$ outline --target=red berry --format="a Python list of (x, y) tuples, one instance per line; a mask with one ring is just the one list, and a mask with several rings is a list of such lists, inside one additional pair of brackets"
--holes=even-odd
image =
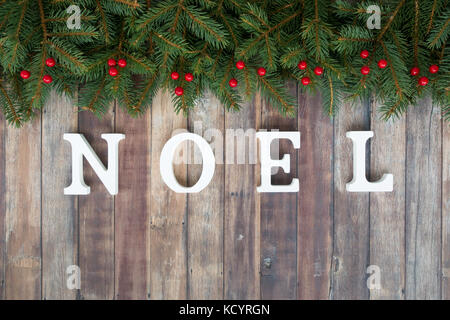
[(360, 54), (361, 58), (365, 59), (369, 57), (369, 51), (367, 50), (362, 50)]
[(367, 66), (363, 66), (361, 69), (361, 73), (364, 75), (368, 75), (370, 72), (370, 68)]
[(109, 70), (109, 75), (113, 77), (117, 76), (118, 75), (118, 71), (115, 67), (111, 67)]
[(52, 58), (47, 58), (46, 60), (46, 64), (48, 67), (52, 67), (55, 66), (56, 63), (54, 59)]
[(323, 68), (318, 66), (318, 67), (315, 68), (314, 71), (315, 74), (320, 76), (321, 75), (323, 74)]
[(426, 86), (428, 84), (429, 80), (427, 77), (421, 77), (419, 80), (418, 84), (421, 86)]
[(307, 63), (306, 61), (302, 61), (298, 63), (298, 68), (301, 70), (305, 70), (307, 67)]
[(439, 66), (437, 65), (432, 65), (431, 67), (430, 65), (429, 72), (433, 74), (434, 74), (438, 72), (439, 70)]
[(238, 82), (235, 78), (231, 78), (233, 79), (230, 79), (229, 83), (230, 87), (236, 87), (238, 83)]
[(49, 75), (44, 75), (43, 80), (44, 83), (48, 84), (52, 82), (53, 80), (51, 76)]
[(193, 80), (194, 78), (193, 74), (191, 73), (186, 73), (185, 76), (185, 80), (189, 82)]
[(20, 76), (24, 79), (28, 79), (30, 76), (30, 72), (26, 70), (24, 70), (20, 72)]
[(184, 91), (185, 90), (181, 87), (176, 87), (175, 89), (175, 93), (178, 97), (179, 96), (183, 95)]
[(118, 62), (118, 66), (122, 68), (126, 67), (127, 63), (128, 62), (124, 59), (119, 59)]
[(383, 59), (382, 59), (378, 61), (378, 67), (382, 69), (383, 69), (387, 67), (387, 61)]
[(237, 69), (241, 69), (240, 70), (244, 69), (245, 65), (245, 64), (244, 62), (240, 60), (240, 62), (239, 60), (236, 64)]
[(51, 58), (47, 58), (45, 61), (45, 63), (47, 66), (48, 67), (54, 67), (56, 63), (55, 59)]
[(108, 66), (112, 67), (116, 65), (116, 63), (115, 59), (111, 59), (113, 58), (109, 59), (108, 60)]
[(257, 72), (259, 76), (264, 76), (266, 73), (266, 69), (262, 67), (258, 68)]
[(420, 73), (420, 69), (418, 67), (414, 67), (410, 70), (410, 74), (413, 76), (414, 76), (418, 75)]
[(307, 84), (308, 86), (311, 82), (311, 81), (309, 77), (303, 77), (301, 80), (302, 84), (306, 86)]
[(174, 80), (178, 80), (179, 78), (179, 73), (177, 72), (172, 72), (171, 74), (171, 78)]

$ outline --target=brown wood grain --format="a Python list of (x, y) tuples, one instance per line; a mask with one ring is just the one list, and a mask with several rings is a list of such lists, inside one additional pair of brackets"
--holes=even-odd
[(299, 152), (298, 169), (298, 174), (300, 182), (300, 191), (298, 195), (298, 238), (297, 242), (298, 252), (298, 299), (328, 299), (330, 294), (333, 228), (333, 121), (323, 111), (321, 97), (308, 95), (304, 92), (299, 92), (299, 130), (301, 134), (301, 147)]
[(6, 299), (41, 299), (41, 243), (40, 239), (41, 229), (41, 155), (41, 126), (38, 119), (32, 123), (28, 123), (21, 128), (17, 128), (10, 126), (5, 130), (5, 174), (6, 196), (5, 220), (6, 236), (6, 261), (5, 279), (6, 283), (5, 294)]
[(442, 231), (442, 273), (443, 277), (442, 290), (442, 299), (450, 300), (450, 122), (442, 121), (442, 131), (443, 129), (442, 142), (443, 145), (442, 150), (442, 224), (443, 222)]
[[(297, 294), (297, 209), (298, 193), (261, 193), (260, 197), (261, 215), (261, 299), (296, 299)], [(297, 117), (287, 118), (280, 114), (276, 108), (263, 101), (261, 120), (261, 129), (285, 131), (298, 131)], [(293, 149), (292, 142), (282, 139), (279, 143), (279, 160), (286, 154), (290, 154), (290, 173), (286, 174), (280, 169), (277, 174), (272, 176), (272, 184), (277, 185), (290, 184), (293, 178), (297, 178), (298, 150)], [(297, 87), (290, 83), (290, 90), (293, 95), (297, 94)]]
[(245, 156), (245, 163), (237, 164), (237, 157), (242, 155), (237, 153), (238, 138), (234, 137), (234, 133), (242, 136), (248, 133), (248, 140), (243, 140), (247, 145), (246, 150), (248, 150), (250, 139), (255, 140), (255, 129), (259, 126), (261, 107), (261, 100), (257, 94), (253, 101), (246, 103), (239, 112), (226, 112), (225, 117), (226, 138), (225, 143), (225, 163), (225, 198), (224, 239), (224, 299), (260, 299), (260, 268), (259, 264), (260, 254), (259, 228), (260, 224), (259, 199), (256, 192), (259, 171), (256, 165), (250, 163), (249, 158)]
[(371, 140), (370, 175), (370, 181), (376, 181), (386, 172), (394, 175), (394, 192), (375, 192), (370, 194), (370, 265), (374, 265), (380, 268), (381, 289), (371, 288), (370, 293), (370, 298), (375, 300), (388, 299), (404, 299), (405, 273), (405, 179), (406, 163), (405, 159), (406, 147), (406, 117), (389, 121), (379, 120), (380, 115), (377, 102), (372, 102), (371, 130), (375, 133)]
[(151, 125), (151, 112), (149, 111), (139, 118), (133, 119), (123, 110), (116, 108), (116, 132), (127, 135), (120, 143), (119, 148), (119, 193), (115, 198), (114, 239), (115, 247), (115, 299), (148, 299), (150, 294), (148, 290), (149, 256), (149, 235), (150, 193)]
[[(19, 129), (8, 126), (0, 115), (0, 299), (307, 299), (450, 299), (450, 125), (441, 119), (440, 110), (427, 99), (408, 111), (407, 115), (393, 122), (380, 121), (376, 103), (359, 105), (354, 109), (348, 104), (343, 105), (338, 116), (332, 122), (321, 112), (320, 97), (299, 94), (299, 113), (296, 119), (284, 118), (257, 96), (239, 112), (225, 114), (215, 98), (207, 96), (188, 118), (174, 114), (170, 94), (159, 92), (150, 111), (138, 119), (132, 119), (121, 109), (116, 116), (112, 111), (100, 120), (87, 113), (77, 113), (71, 100), (52, 94), (43, 115)], [(177, 128), (194, 131), (196, 121), (202, 121), (202, 135), (208, 129), (245, 129), (276, 129), (301, 132), (301, 148), (296, 152), (288, 141), (280, 143), (280, 154), (291, 153), (291, 171), (289, 175), (280, 173), (272, 179), (275, 184), (289, 183), (294, 176), (300, 178), (300, 192), (293, 194), (257, 194), (260, 172), (258, 164), (218, 164), (211, 184), (199, 194), (175, 194), (165, 185), (159, 173), (159, 157), (163, 146)], [(119, 146), (119, 194), (112, 198), (86, 161), (84, 177), (91, 190), (90, 196), (64, 196), (62, 190), (71, 183), (71, 146), (63, 138), (63, 133), (74, 132), (84, 133), (103, 163), (107, 163), (107, 146), (100, 133), (114, 132), (127, 134)], [(375, 135), (367, 145), (367, 170), (369, 180), (378, 180), (383, 173), (394, 173), (394, 193), (347, 193), (345, 186), (352, 178), (352, 142), (344, 134), (351, 130), (373, 130)], [(180, 184), (194, 185), (201, 171), (201, 165), (173, 165)], [(67, 269), (69, 265), (79, 265), (81, 269), (81, 290), (67, 290)], [(381, 273), (381, 289), (368, 289), (366, 268), (370, 265), (379, 265)], [(226, 163), (231, 161), (231, 154), (227, 154)]]
[(42, 118), (42, 274), (43, 299), (75, 299), (78, 291), (67, 289), (67, 268), (72, 265), (78, 265), (78, 223), (77, 196), (64, 196), (64, 188), (71, 185), (71, 145), (63, 140), (63, 134), (77, 132), (78, 114), (71, 100), (52, 92), (49, 101), (45, 106)]
[[(82, 299), (114, 299), (114, 197), (109, 194), (100, 180), (86, 160), (84, 160), (84, 175), (85, 183), (90, 186), (91, 192), (89, 196), (79, 196), (78, 202), (79, 222), (79, 264), (81, 271), (81, 280), (82, 286), (80, 292)], [(109, 111), (100, 119), (92, 113), (87, 111), (79, 113), (79, 124), (78, 133), (83, 134), (106, 168), (108, 164), (108, 151), (106, 141), (101, 138), (102, 133), (114, 133), (114, 125), (115, 121), (114, 112), (115, 105), (113, 102)], [(119, 144), (119, 153), (123, 150)], [(120, 143), (123, 144), (123, 139)]]
[[(334, 140), (334, 221), (334, 234), (332, 290), (331, 297), (335, 299), (368, 299), (368, 289), (366, 283), (366, 269), (368, 265), (369, 249), (369, 193), (350, 193), (346, 191), (346, 184), (351, 181), (353, 172), (352, 149), (352, 141), (345, 136), (347, 131), (368, 131), (370, 126), (368, 103), (354, 105), (344, 103), (335, 119)], [(369, 161), (367, 157), (366, 164)]]
[[(151, 170), (152, 174), (151, 181), (150, 246), (150, 298), (155, 299), (187, 299), (187, 293), (187, 216), (187, 195), (171, 191), (162, 180), (159, 172), (161, 151), (164, 145), (174, 132), (174, 130), (187, 128), (187, 119), (181, 114), (175, 114), (171, 93), (162, 90), (154, 99), (152, 107), (152, 139)], [(185, 163), (174, 167), (175, 174), (180, 184), (186, 185), (187, 179), (187, 167)]]
[[(199, 193), (193, 194), (188, 194), (188, 225), (187, 245), (188, 253), (188, 299), (223, 299), (223, 230), (224, 208), (224, 169), (223, 160), (224, 108), (220, 103), (211, 93), (207, 93), (204, 98), (198, 102), (194, 110), (189, 114), (189, 131), (200, 135), (213, 146), (218, 148), (213, 148), (216, 158), (216, 165), (213, 179), (206, 188)], [(188, 169), (188, 185), (194, 185), (198, 180), (202, 171), (202, 164), (189, 164)], [(194, 150), (190, 147), (189, 151)]]
[(407, 167), (406, 176), (406, 282), (405, 294), (407, 299), (439, 299), (441, 295), (441, 246), (442, 240), (441, 236), (442, 218), (441, 214), (442, 170), (442, 134), (439, 107), (432, 105), (429, 98), (422, 101), (416, 106), (407, 110), (407, 139), (406, 162)]
[(7, 188), (5, 179), (6, 177), (5, 173), (6, 155), (5, 156), (6, 148), (5, 143), (6, 129), (8, 125), (3, 115), (0, 111), (0, 300), (5, 300), (5, 290), (6, 284), (5, 279), (6, 257), (7, 257), (6, 246), (6, 192)]

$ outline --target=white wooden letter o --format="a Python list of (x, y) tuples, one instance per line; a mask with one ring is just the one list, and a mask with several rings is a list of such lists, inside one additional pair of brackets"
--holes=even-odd
[[(181, 133), (174, 136), (166, 142), (162, 150), (160, 158), (160, 173), (163, 180), (170, 189), (178, 193), (197, 193), (203, 190), (210, 182), (213, 177), (215, 169), (215, 158), (212, 150), (209, 144), (199, 135), (191, 133)], [(185, 187), (179, 184), (174, 174), (172, 164), (176, 149), (179, 144), (187, 140), (191, 140), (198, 146), (201, 152), (203, 160), (203, 164), (202, 173), (199, 179), (195, 185), (191, 187)]]

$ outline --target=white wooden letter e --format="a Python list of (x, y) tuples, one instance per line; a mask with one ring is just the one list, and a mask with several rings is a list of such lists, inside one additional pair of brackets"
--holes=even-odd
[(106, 169), (90, 145), (82, 134), (70, 133), (63, 134), (63, 139), (70, 142), (72, 149), (72, 184), (63, 190), (65, 195), (88, 195), (90, 192), (90, 187), (85, 184), (83, 176), (83, 155), (92, 167), (92, 168), (111, 195), (116, 195), (118, 192), (118, 146), (120, 141), (125, 138), (125, 134), (102, 134), (101, 138), (107, 141), (108, 149), (108, 169)]

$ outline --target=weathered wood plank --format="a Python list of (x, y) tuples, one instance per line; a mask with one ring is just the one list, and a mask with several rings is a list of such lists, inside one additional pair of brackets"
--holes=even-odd
[(443, 241), (442, 246), (442, 264), (443, 262), (442, 271), (443, 278), (442, 289), (442, 299), (450, 300), (450, 122), (442, 121), (442, 128), (443, 132), (442, 139), (443, 146), (442, 155), (442, 207), (442, 213), (443, 233), (442, 237)]
[[(81, 286), (80, 294), (83, 299), (114, 299), (114, 197), (110, 195), (89, 164), (84, 159), (84, 175), (86, 184), (92, 189), (89, 196), (79, 196), (78, 204), (79, 220), (79, 264), (81, 272)], [(79, 113), (79, 125), (78, 132), (83, 134), (103, 163), (107, 168), (108, 162), (108, 151), (106, 141), (101, 138), (101, 133), (114, 133), (114, 110), (116, 104), (112, 103), (111, 109), (100, 119), (92, 113), (87, 111)], [(119, 152), (123, 150), (119, 144)]]
[[(297, 209), (298, 193), (261, 193), (261, 200), (261, 281), (261, 299), (296, 299), (297, 295)], [(263, 101), (261, 121), (261, 129), (285, 131), (298, 131), (298, 118), (288, 118), (280, 114), (276, 108)], [(293, 178), (297, 178), (298, 150), (294, 149), (290, 141), (283, 139), (279, 141), (279, 160), (286, 154), (290, 154), (290, 173), (286, 174), (280, 169), (277, 174), (272, 176), (272, 184), (277, 185), (290, 184)], [(297, 95), (297, 87), (289, 83), (291, 93)]]
[[(370, 125), (368, 104), (358, 104), (353, 107), (348, 103), (344, 103), (335, 119), (334, 137), (335, 135), (334, 150), (334, 235), (333, 263), (332, 267), (333, 273), (331, 299), (368, 299), (368, 289), (366, 283), (366, 268), (368, 264), (369, 250), (369, 193), (350, 193), (346, 191), (346, 183), (351, 182), (353, 169), (352, 156), (352, 141), (345, 136), (347, 131), (368, 131)], [(366, 163), (369, 161), (367, 156)], [(370, 150), (368, 146), (366, 150)]]
[(7, 191), (6, 182), (6, 176), (5, 172), (6, 168), (5, 166), (6, 162), (6, 148), (5, 144), (6, 140), (6, 130), (8, 125), (2, 113), (0, 111), (0, 300), (5, 300), (5, 289), (6, 285), (5, 280), (6, 256), (6, 189)]
[(41, 243), (40, 238), (41, 222), (41, 133), (40, 116), (32, 122), (28, 123), (21, 128), (17, 128), (10, 126), (5, 130), (5, 172), (6, 206), (5, 210), (6, 246), (6, 265), (5, 278), (6, 284), (5, 295), (7, 299), (41, 299)]
[(78, 264), (78, 221), (77, 196), (64, 196), (64, 188), (71, 184), (71, 145), (63, 140), (63, 133), (77, 132), (78, 116), (76, 109), (68, 98), (60, 96), (53, 91), (44, 110), (42, 124), (42, 273), (43, 299), (75, 299), (77, 295), (76, 290), (68, 290), (67, 285), (67, 267)]
[[(211, 145), (216, 157), (216, 166), (214, 176), (208, 187), (198, 194), (188, 194), (188, 266), (189, 270), (188, 279), (188, 298), (193, 299), (223, 299), (223, 230), (224, 208), (224, 169), (223, 160), (224, 108), (220, 103), (211, 93), (207, 93), (204, 97), (189, 114), (189, 131), (203, 136)], [(194, 158), (188, 168), (188, 185), (193, 185), (200, 177), (202, 170), (202, 165), (194, 161), (201, 158), (201, 154)], [(191, 146), (188, 151), (194, 150)]]
[[(151, 181), (151, 203), (150, 226), (150, 298), (155, 299), (187, 299), (187, 220), (186, 211), (187, 198), (186, 194), (175, 193), (168, 188), (162, 180), (159, 172), (161, 151), (164, 145), (174, 132), (174, 130), (187, 128), (187, 119), (181, 114), (175, 114), (171, 94), (167, 92), (159, 92), (153, 101), (152, 112), (152, 137), (151, 170), (152, 174)], [(187, 167), (185, 163), (174, 167), (175, 174), (180, 184), (186, 185), (187, 175)]]
[[(260, 268), (259, 264), (260, 256), (260, 216), (259, 197), (256, 192), (256, 186), (258, 182), (258, 176), (257, 165), (250, 163), (255, 163), (255, 159), (250, 160), (246, 153), (237, 153), (237, 150), (249, 150), (252, 143), (255, 149), (253, 150), (256, 154), (256, 142), (255, 133), (259, 125), (261, 109), (261, 99), (258, 93), (251, 103), (246, 103), (239, 112), (226, 112), (225, 117), (225, 126), (226, 130), (225, 147), (225, 207), (224, 230), (224, 299), (260, 299)], [(246, 160), (238, 163), (239, 156)], [(238, 146), (247, 143), (247, 147)]]
[(116, 132), (126, 135), (126, 139), (120, 142), (119, 151), (119, 192), (115, 199), (115, 216), (114, 220), (115, 226), (115, 299), (148, 299), (149, 243), (150, 187), (151, 112), (149, 111), (139, 118), (133, 119), (124, 111), (117, 107), (116, 114)]
[(328, 299), (330, 292), (332, 251), (333, 247), (332, 221), (333, 199), (333, 121), (323, 112), (321, 99), (319, 95), (308, 95), (303, 91), (299, 96), (299, 130), (301, 134), (301, 148), (299, 152), (298, 169), (300, 184), (300, 191), (298, 195), (298, 238), (297, 242), (298, 252), (298, 299)]
[(371, 288), (370, 293), (370, 298), (375, 300), (386, 299), (404, 299), (405, 257), (405, 201), (406, 137), (406, 117), (389, 121), (379, 120), (378, 104), (374, 101), (372, 105), (371, 130), (375, 132), (371, 142), (371, 152), (370, 179), (375, 182), (385, 173), (390, 173), (394, 175), (394, 191), (387, 193), (370, 193), (370, 265), (378, 266), (380, 270), (381, 289)]
[(406, 282), (405, 294), (407, 299), (439, 299), (441, 295), (441, 230), (442, 224), (441, 209), (442, 203), (441, 199), (442, 147), (442, 136), (440, 116), (440, 110), (437, 106), (433, 106), (430, 98), (421, 101), (416, 107), (407, 110), (407, 148), (406, 159), (407, 163), (406, 182)]

